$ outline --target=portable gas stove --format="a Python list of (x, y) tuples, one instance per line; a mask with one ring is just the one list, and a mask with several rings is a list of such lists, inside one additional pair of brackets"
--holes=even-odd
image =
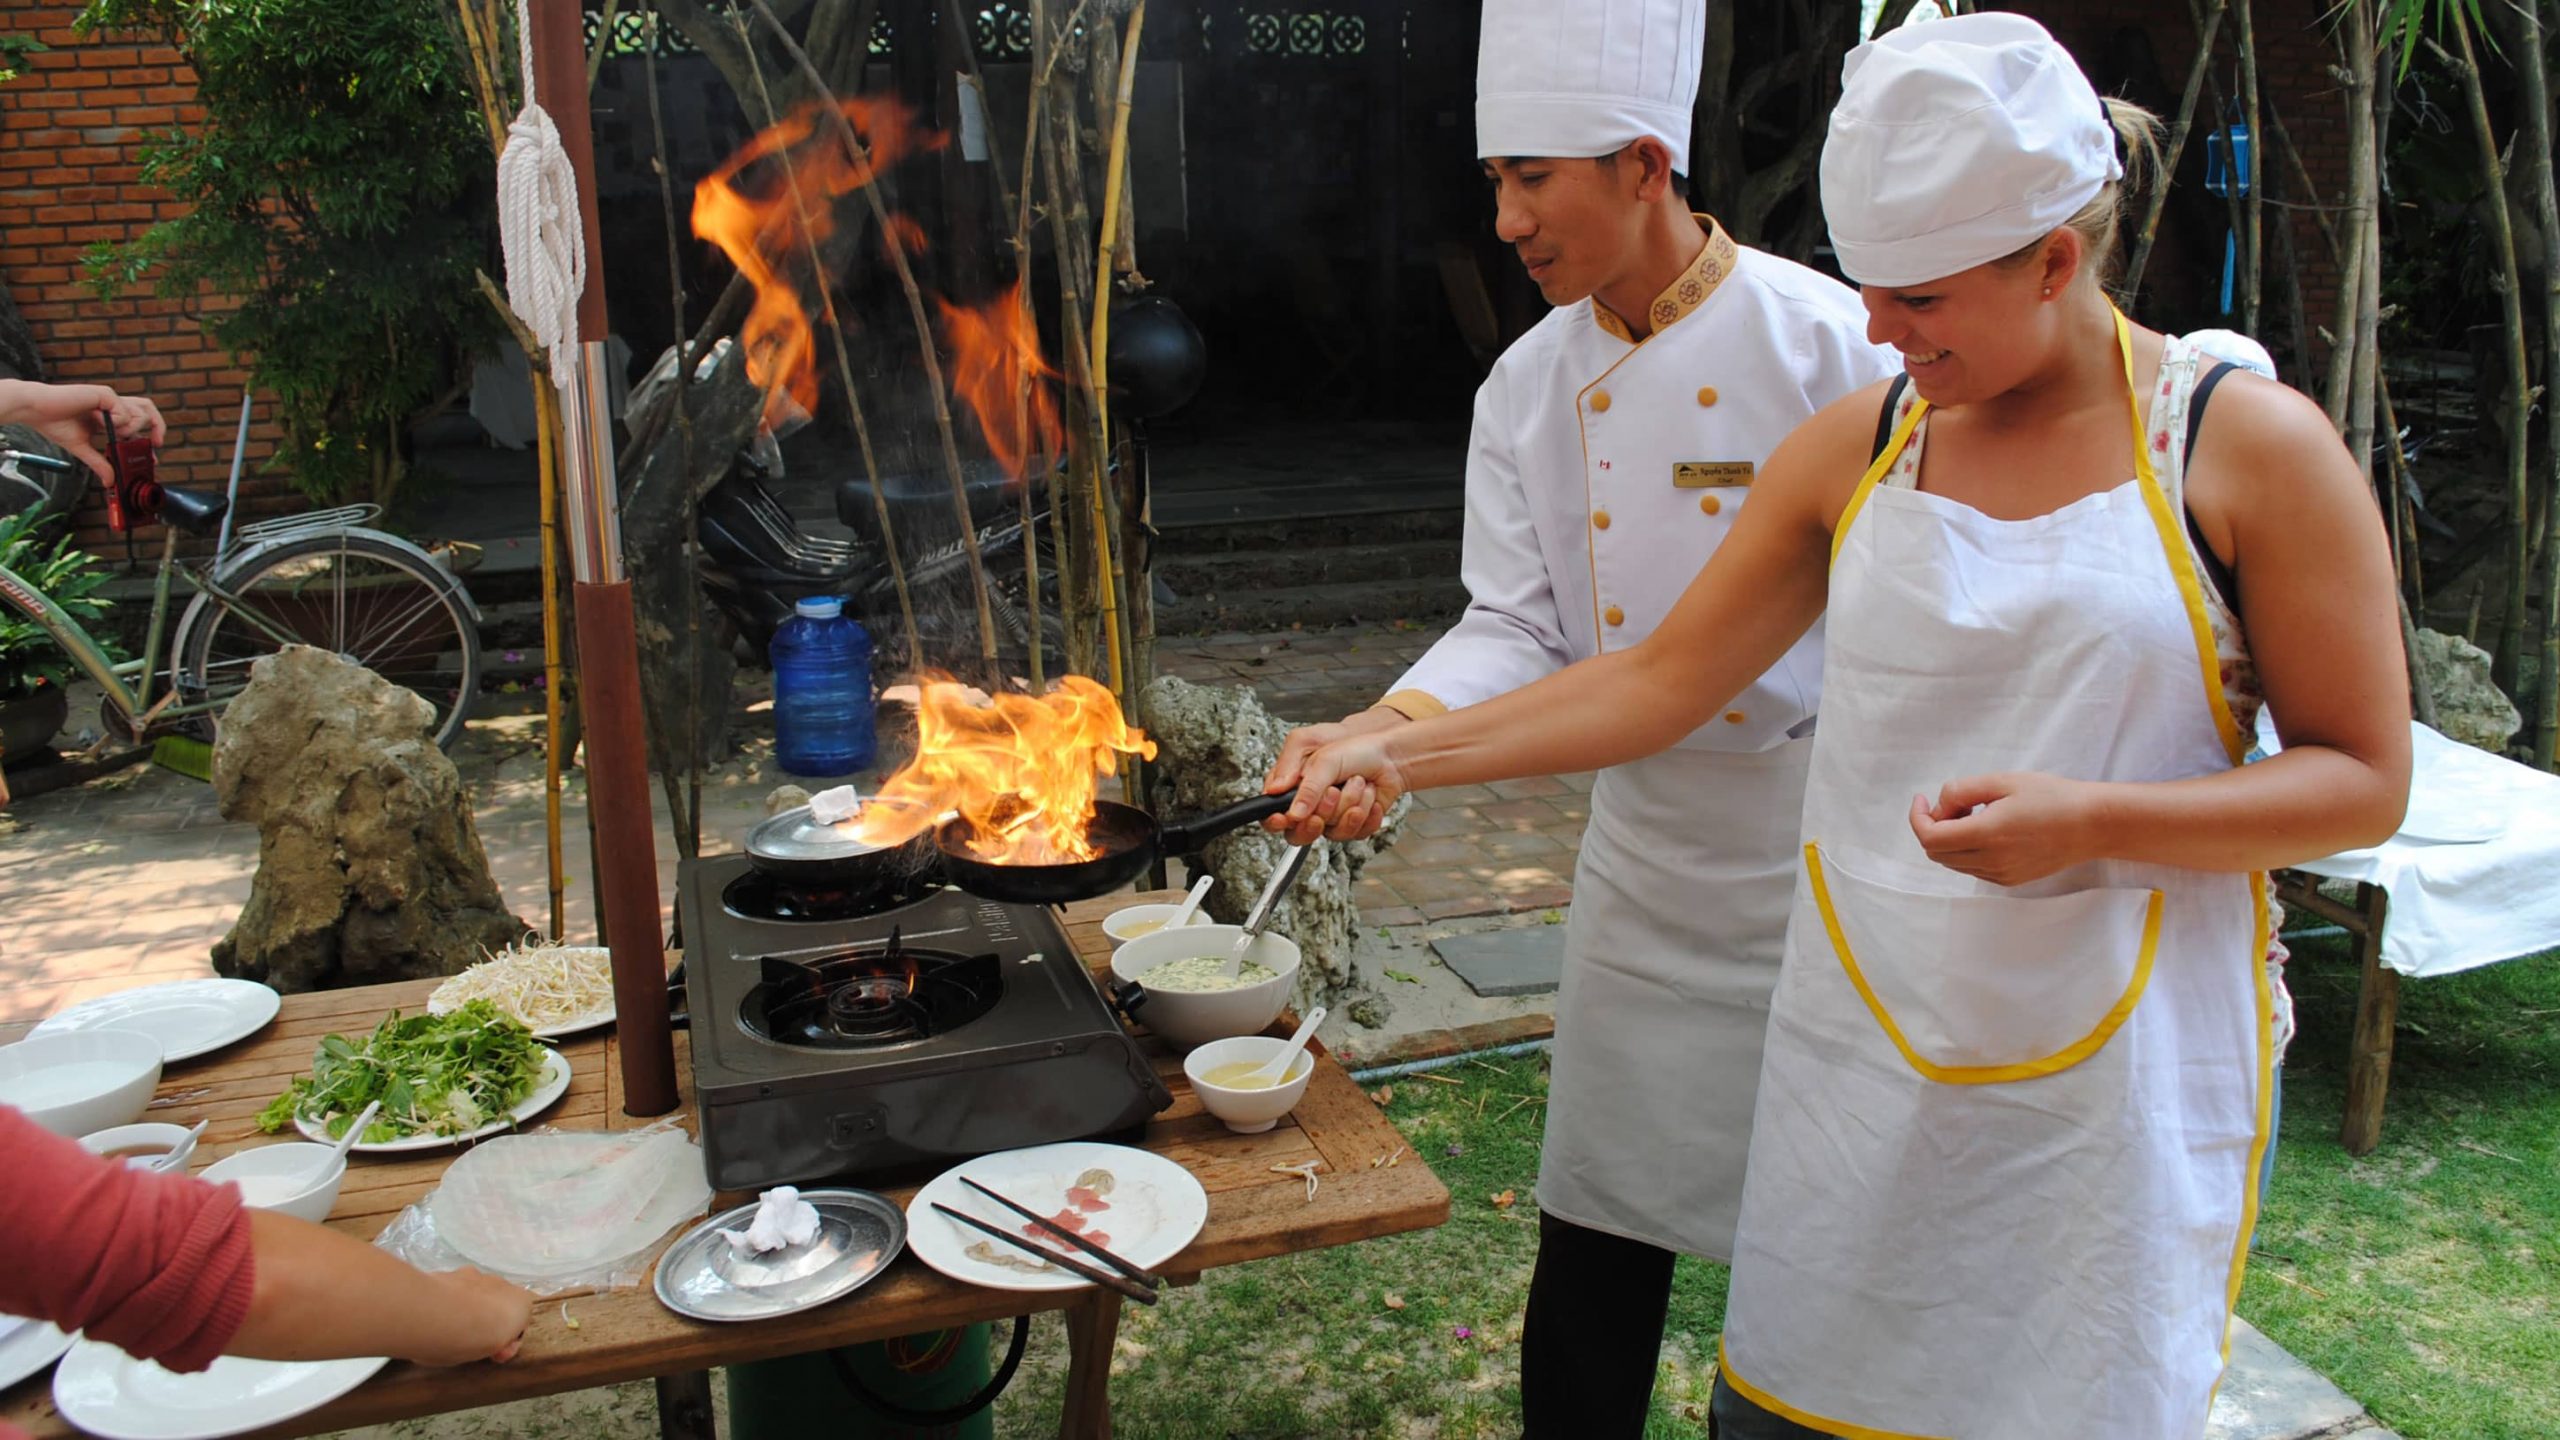
[(1134, 1125), (1170, 1104), (1171, 1096), (1108, 1005), (1056, 919), (1047, 910), (987, 901), (924, 884), (885, 909), (853, 915), (827, 893), (780, 885), (739, 855), (687, 861), (680, 876), (694, 1080), (709, 1180), (720, 1190), (751, 1190), (1094, 1135)]

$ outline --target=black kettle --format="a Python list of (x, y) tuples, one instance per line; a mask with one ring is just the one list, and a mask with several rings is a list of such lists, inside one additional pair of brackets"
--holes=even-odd
[(1137, 419), (1157, 419), (1178, 409), (1195, 396), (1205, 379), (1207, 359), (1205, 341), (1194, 324), (1171, 299), (1158, 295), (1143, 295), (1120, 303), (1112, 313), (1107, 358), (1113, 408), (1118, 414)]

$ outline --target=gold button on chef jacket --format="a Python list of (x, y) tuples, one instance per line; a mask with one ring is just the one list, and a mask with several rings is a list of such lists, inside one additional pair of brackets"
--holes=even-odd
[[(1590, 299), (1557, 309), (1505, 352), (1477, 394), (1467, 473), (1463, 573), (1471, 601), (1462, 619), (1402, 678), (1386, 702), (1413, 715), (1478, 703), (1589, 656), (1637, 644), (1665, 617), (1748, 502), (1747, 480), (1787, 433), (1827, 402), (1899, 371), (1897, 356), (1865, 341), (1866, 313), (1855, 292), (1790, 261), (1736, 246), (1710, 223), (1709, 245), (1652, 308), (1653, 333), (1639, 343), (1616, 317)], [(1772, 667), (1717, 717), (1682, 742), (1684, 748), (1752, 752), (1776, 748), (1815, 715), (1823, 661), (1819, 625)]]

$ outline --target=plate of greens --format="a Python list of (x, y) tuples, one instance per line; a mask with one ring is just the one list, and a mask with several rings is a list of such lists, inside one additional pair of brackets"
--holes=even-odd
[(537, 1040), (526, 1027), (483, 998), (444, 1015), (391, 1013), (366, 1037), (330, 1035), (320, 1041), (310, 1074), (298, 1078), (259, 1115), (260, 1128), (272, 1134), (290, 1125), (315, 1142), (333, 1143), (368, 1105), (378, 1100), (382, 1109), (353, 1149), (362, 1153), (402, 1153), (458, 1144), (513, 1128), (558, 1100), (570, 1084), (571, 1068), (565, 1057)]

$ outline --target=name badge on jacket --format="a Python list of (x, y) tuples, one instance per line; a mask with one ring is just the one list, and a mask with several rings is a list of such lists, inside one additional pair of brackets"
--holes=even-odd
[(1674, 487), (1683, 489), (1727, 487), (1749, 487), (1756, 471), (1752, 461), (1689, 461), (1674, 463)]

